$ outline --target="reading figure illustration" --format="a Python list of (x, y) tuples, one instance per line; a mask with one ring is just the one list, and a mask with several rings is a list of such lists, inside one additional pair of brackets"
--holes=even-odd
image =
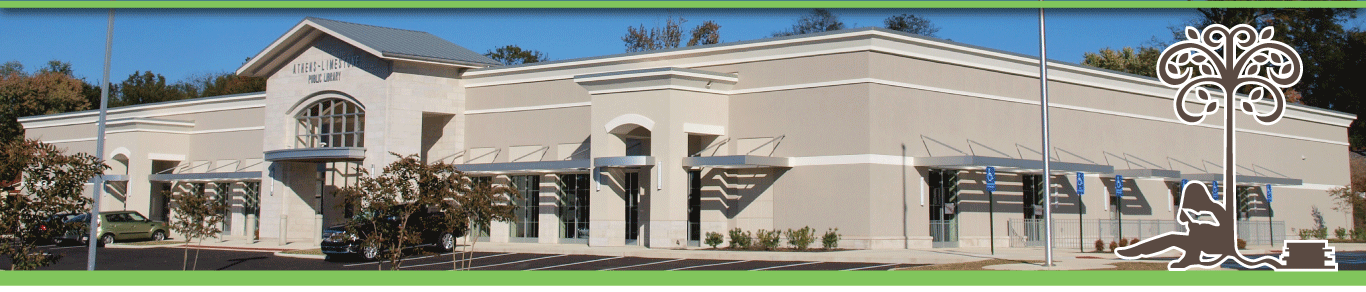
[[(1224, 138), (1223, 185), (1238, 186), (1234, 169), (1236, 153), (1234, 129), (1235, 108), (1253, 117), (1259, 124), (1270, 125), (1280, 121), (1287, 103), (1282, 90), (1297, 84), (1303, 73), (1302, 61), (1295, 51), (1283, 43), (1273, 40), (1274, 30), (1269, 26), (1259, 31), (1244, 23), (1230, 28), (1215, 23), (1202, 32), (1192, 27), (1185, 28), (1186, 40), (1173, 44), (1164, 50), (1157, 65), (1158, 79), (1167, 86), (1177, 88), (1174, 105), (1175, 115), (1184, 123), (1195, 126), (1224, 107)], [(1286, 240), (1283, 254), (1278, 258), (1270, 255), (1250, 260), (1237, 249), (1236, 209), (1229, 206), (1230, 195), (1215, 200), (1204, 182), (1194, 181), (1180, 187), (1181, 199), (1176, 220), (1187, 230), (1170, 232), (1144, 240), (1136, 244), (1115, 250), (1117, 256), (1127, 259), (1150, 257), (1175, 249), (1183, 255), (1168, 264), (1169, 270), (1184, 270), (1194, 267), (1215, 268), (1230, 259), (1247, 268), (1269, 267), (1278, 270), (1337, 270), (1332, 255), (1333, 248), (1324, 240)], [(1203, 106), (1193, 112), (1187, 109), (1188, 104)], [(1222, 95), (1222, 99), (1215, 99), (1214, 94)], [(1294, 257), (1289, 257), (1292, 250), (1296, 252)]]

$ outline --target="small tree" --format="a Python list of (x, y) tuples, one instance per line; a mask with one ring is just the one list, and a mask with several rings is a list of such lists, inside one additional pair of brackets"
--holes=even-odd
[(845, 28), (845, 24), (834, 14), (828, 10), (824, 9), (814, 9), (808, 14), (801, 17), (797, 21), (790, 29), (773, 33), (773, 37), (778, 37), (841, 30)]
[(188, 246), (191, 240), (195, 240), (201, 244), (204, 238), (215, 236), (221, 232), (220, 228), (224, 218), (223, 214), (227, 207), (223, 201), (214, 199), (203, 193), (203, 184), (191, 184), (188, 191), (184, 191), (172, 194), (171, 198), (174, 203), (173, 208), (172, 222), (170, 228), (184, 237), (185, 241), (182, 269), (185, 270), (188, 265), (190, 270), (197, 269), (197, 262), (201, 248), (196, 246), (196, 255), (194, 264), (190, 267), (188, 255)]
[(484, 55), (505, 65), (512, 65), (533, 63), (547, 61), (549, 60), (548, 56), (544, 53), (537, 50), (529, 50), (523, 49), (516, 45), (507, 45), (487, 51)]
[(435, 220), (428, 216), (412, 216), (432, 208), (439, 209), (449, 215), (462, 213), (444, 200), (459, 192), (463, 175), (451, 165), (441, 162), (430, 164), (422, 162), (417, 155), (402, 156), (391, 153), (398, 159), (383, 169), (379, 175), (372, 175), (363, 168), (358, 168), (361, 176), (356, 185), (343, 188), (338, 194), (344, 197), (342, 202), (360, 214), (348, 219), (346, 226), (348, 233), (359, 235), (362, 247), (378, 249), (382, 260), (388, 262), (392, 270), (398, 270), (402, 264), (404, 247), (416, 245), (422, 241), (421, 235), (424, 230), (418, 230), (412, 226), (437, 226), (443, 230), (452, 230), (452, 220), (439, 220), (435, 222), (416, 222), (411, 220)]
[[(459, 215), (450, 215), (456, 219), (464, 219), (468, 232), (466, 232), (469, 252), (459, 253), (465, 257), (458, 263), (454, 263), (457, 269), (469, 269), (471, 265), (474, 246), (478, 239), (477, 230), (483, 230), (488, 229), (492, 221), (512, 221), (516, 219), (516, 207), (513, 202), (521, 199), (521, 193), (513, 186), (509, 185), (495, 184), (491, 181), (485, 181), (477, 182), (467, 177), (461, 180), (464, 185), (462, 194), (457, 194), (450, 198), (463, 214)], [(459, 266), (463, 262), (463, 267)]]
[[(12, 270), (28, 270), (53, 264), (60, 256), (46, 254), (38, 251), (33, 239), (45, 237), (43, 232), (24, 225), (25, 222), (40, 222), (55, 214), (89, 212), (91, 199), (81, 196), (85, 183), (108, 168), (92, 156), (84, 153), (66, 154), (55, 146), (34, 140), (18, 141), (0, 142), (0, 168), (11, 169), (22, 174), (20, 192), (6, 190), (15, 186), (0, 186), (6, 189), (0, 189), (0, 255), (10, 258)], [(6, 177), (0, 181), (11, 181)], [(3, 242), (8, 238), (12, 242)]]

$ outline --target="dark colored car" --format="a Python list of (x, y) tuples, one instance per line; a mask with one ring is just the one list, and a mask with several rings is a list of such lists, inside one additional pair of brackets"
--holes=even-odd
[[(364, 224), (356, 228), (359, 234), (353, 234), (347, 230), (346, 225), (336, 225), (325, 229), (322, 233), (321, 251), (326, 255), (327, 260), (334, 260), (343, 256), (358, 257), (365, 260), (374, 260), (385, 250), (379, 247), (365, 246), (362, 239), (373, 230)], [(409, 230), (421, 230), (420, 234), (421, 240), (419, 244), (404, 247), (411, 248), (427, 246), (434, 247), (442, 251), (452, 251), (455, 247), (457, 238), (465, 235), (465, 231), (461, 227), (454, 230), (444, 230), (433, 223), (443, 215), (440, 213), (419, 211), (409, 216)], [(378, 219), (383, 224), (398, 224), (399, 219), (395, 216), (389, 216)]]
[[(150, 220), (135, 211), (113, 211), (109, 212), (101, 212), (97, 227), (99, 238), (98, 246), (113, 243), (117, 240), (147, 239), (155, 241), (166, 240), (169, 229), (164, 222)], [(66, 221), (72, 228), (67, 229), (62, 236), (56, 238), (57, 244), (87, 243), (89, 238), (89, 231), (87, 227), (89, 220), (89, 213), (77, 215)]]
[(31, 234), (39, 235), (37, 240), (42, 241), (48, 241), (55, 242), (55, 238), (64, 234), (68, 226), (65, 222), (79, 215), (72, 213), (61, 213), (52, 215), (40, 222), (33, 225)]

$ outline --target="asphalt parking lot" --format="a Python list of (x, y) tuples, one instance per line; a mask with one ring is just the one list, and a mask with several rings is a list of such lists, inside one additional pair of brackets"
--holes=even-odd
[[(818, 270), (869, 271), (918, 266), (914, 264), (859, 263), (790, 261), (760, 261), (657, 258), (525, 253), (474, 252), (471, 270)], [(387, 263), (366, 261), (334, 261), (276, 256), (273, 252), (198, 249), (188, 249), (189, 261), (199, 270), (364, 270), (391, 269)], [(180, 248), (168, 247), (150, 248), (99, 248), (97, 268), (101, 270), (181, 270), (186, 251)], [(63, 256), (58, 262), (39, 270), (86, 270), (87, 246), (44, 246), (45, 250)], [(452, 253), (415, 255), (406, 258), (401, 265), (401, 270), (449, 270), (454, 268)], [(0, 259), (0, 269), (9, 270), (9, 259)], [(194, 264), (196, 251), (199, 253), (198, 262)]]

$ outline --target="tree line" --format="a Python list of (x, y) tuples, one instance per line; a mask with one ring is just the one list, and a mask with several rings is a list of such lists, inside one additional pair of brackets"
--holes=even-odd
[[(647, 28), (642, 24), (635, 26), (628, 26), (621, 40), (627, 53), (677, 48), (683, 46), (711, 45), (721, 43), (721, 25), (711, 20), (704, 21), (685, 32), (682, 26), (689, 21), (681, 17), (669, 16), (663, 25)], [(779, 37), (846, 29), (847, 25), (835, 14), (825, 9), (815, 9), (795, 20), (790, 28), (772, 33), (772, 37)], [(514, 65), (549, 61), (546, 53), (537, 50), (525, 49), (515, 45), (508, 45), (489, 50), (484, 55), (500, 62), (505, 65)], [(885, 18), (882, 27), (892, 30), (932, 37), (940, 30), (927, 18), (911, 14), (901, 14)]]
[[(1343, 26), (1357, 16), (1357, 9), (1255, 8), (1251, 9), (1197, 8), (1197, 17), (1180, 26), (1171, 27), (1171, 39), (1156, 38), (1148, 43), (1118, 49), (1104, 48), (1096, 52), (1083, 53), (1083, 65), (1156, 78), (1156, 67), (1162, 49), (1173, 43), (1184, 40), (1183, 31), (1187, 25), (1201, 30), (1208, 25), (1219, 24), (1229, 27), (1240, 24), (1251, 25), (1259, 31), (1267, 27), (1273, 28), (1275, 40), (1285, 43), (1297, 51), (1302, 59), (1305, 71), (1299, 83), (1285, 92), (1288, 102), (1360, 115), (1366, 114), (1361, 95), (1366, 94), (1366, 82), (1360, 82), (1366, 75), (1359, 70), (1366, 64), (1366, 30)], [(1349, 126), (1348, 133), (1351, 151), (1366, 151), (1366, 124), (1359, 119)]]
[[(26, 71), (24, 65), (17, 61), (9, 61), (0, 66), (0, 142), (23, 140), (23, 128), (16, 120), (21, 117), (98, 109), (101, 100), (101, 89), (98, 82), (75, 77), (70, 63), (58, 60), (52, 60), (36, 70)], [(110, 84), (109, 108), (211, 96), (265, 91), (265, 78), (240, 76), (231, 73), (199, 74), (178, 82), (169, 82), (160, 74), (149, 71), (136, 71), (121, 82)]]

